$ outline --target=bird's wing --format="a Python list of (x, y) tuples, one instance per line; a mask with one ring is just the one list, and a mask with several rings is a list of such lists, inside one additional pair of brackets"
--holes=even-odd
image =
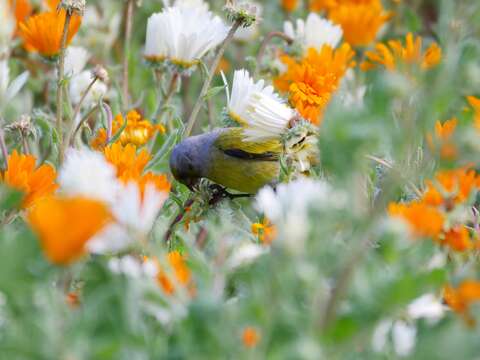
[(215, 141), (215, 146), (226, 154), (233, 157), (250, 160), (278, 161), (282, 148), (282, 144), (277, 140), (271, 140), (260, 142), (244, 141), (243, 128), (237, 127), (239, 128), (226, 128), (221, 132)]

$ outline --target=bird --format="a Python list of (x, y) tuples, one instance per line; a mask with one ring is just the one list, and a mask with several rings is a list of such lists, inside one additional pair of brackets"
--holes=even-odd
[(176, 180), (193, 190), (196, 185), (203, 177), (226, 188), (249, 194), (254, 194), (265, 185), (275, 185), (280, 173), (280, 159), (283, 149), (281, 142), (276, 139), (272, 139), (260, 142), (246, 141), (241, 127), (230, 127), (226, 128), (220, 128), (207, 133), (186, 138), (173, 148), (169, 162), (171, 171)]

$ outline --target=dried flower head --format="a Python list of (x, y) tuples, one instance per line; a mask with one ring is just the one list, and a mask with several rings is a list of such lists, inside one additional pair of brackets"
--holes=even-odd
[(85, 10), (86, 2), (85, 0), (61, 0), (61, 1), (58, 6), (59, 9), (65, 9), (68, 13), (72, 14), (75, 13), (81, 16), (83, 16)]

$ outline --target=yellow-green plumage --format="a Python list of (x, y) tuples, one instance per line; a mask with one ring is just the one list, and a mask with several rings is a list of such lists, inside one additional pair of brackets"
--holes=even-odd
[(200, 178), (206, 178), (225, 187), (242, 192), (254, 194), (262, 187), (270, 183), (274, 183), (278, 177), (280, 169), (279, 159), (282, 147), (279, 141), (270, 141), (258, 142), (244, 141), (243, 128), (224, 128), (205, 134), (185, 139), (182, 143), (178, 144), (173, 151), (170, 160), (170, 166), (173, 174), (180, 181), (191, 187)]

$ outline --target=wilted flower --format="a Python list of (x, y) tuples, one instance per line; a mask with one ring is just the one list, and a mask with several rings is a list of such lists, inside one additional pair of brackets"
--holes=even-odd
[(388, 42), (388, 46), (382, 43), (377, 44), (375, 47), (375, 51), (367, 51), (365, 54), (368, 59), (361, 64), (361, 68), (364, 70), (368, 70), (374, 68), (379, 65), (383, 65), (386, 69), (391, 71), (399, 68), (401, 64), (415, 64), (426, 70), (435, 67), (440, 63), (442, 56), (442, 50), (434, 41), (422, 54), (422, 39), (420, 36), (416, 37), (411, 33), (407, 33), (404, 47), (399, 40), (392, 40)]
[(85, 0), (61, 0), (58, 5), (58, 8), (62, 8), (64, 9), (71, 14), (75, 13), (79, 15), (83, 15), (85, 10)]
[(55, 169), (50, 165), (46, 164), (36, 167), (36, 159), (33, 155), (19, 154), (15, 149), (8, 158), (7, 165), (7, 169), (0, 178), (4, 183), (11, 187), (24, 192), (25, 196), (22, 205), (25, 208), (30, 207), (41, 199), (52, 194), (58, 187), (55, 182), (56, 176)]
[(241, 27), (236, 31), (234, 35), (234, 39), (240, 42), (246, 42), (251, 41), (255, 39), (259, 36), (259, 28), (261, 17), (263, 10), (263, 8), (261, 4), (257, 2), (250, 2), (256, 9), (256, 21), (247, 27)]
[[(19, 34), (24, 41), (24, 46), (28, 52), (37, 52), (46, 57), (53, 57), (59, 54), (66, 14), (63, 10), (62, 12), (49, 12), (37, 14), (30, 17), (24, 22), (20, 24), (20, 29)], [(68, 45), (79, 29), (81, 22), (81, 18), (77, 16), (73, 16), (68, 29), (67, 43)]]
[[(95, 74), (88, 70), (86, 70), (81, 72), (77, 75), (71, 78), (70, 83), (70, 89), (71, 99), (74, 104), (78, 104), (94, 79)], [(105, 97), (108, 89), (106, 84), (102, 81), (99, 78), (91, 87), (82, 104), (84, 106), (90, 106)]]
[(301, 44), (305, 52), (310, 48), (314, 48), (318, 51), (322, 50), (323, 45), (328, 45), (334, 49), (339, 43), (342, 37), (342, 28), (338, 25), (336, 25), (330, 21), (322, 18), (316, 14), (310, 13), (305, 21), (299, 18), (296, 22), (296, 29), (290, 20), (284, 23), (284, 30), (285, 34)]
[(197, 64), (204, 55), (221, 43), (226, 36), (227, 32), (227, 28), (221, 19), (201, 7), (192, 7), (177, 6), (164, 9), (162, 12), (154, 14), (148, 19), (145, 49), (145, 58), (152, 62), (159, 62), (168, 61), (183, 68), (188, 68)]
[(98, 201), (80, 197), (65, 198), (55, 197), (48, 197), (38, 203), (28, 214), (28, 220), (34, 231), (38, 234), (43, 249), (47, 258), (53, 263), (60, 265), (67, 265), (81, 257), (85, 252), (85, 245), (87, 241), (105, 226), (111, 220), (111, 216), (106, 205)]

